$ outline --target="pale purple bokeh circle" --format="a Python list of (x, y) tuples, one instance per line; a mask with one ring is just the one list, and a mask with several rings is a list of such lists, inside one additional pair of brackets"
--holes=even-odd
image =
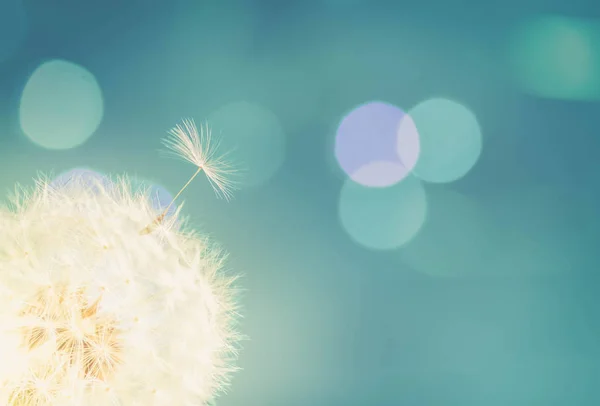
[(341, 121), (336, 134), (335, 151), (336, 158), (341, 168), (354, 181), (362, 185), (370, 187), (385, 187), (393, 185), (403, 179), (415, 166), (419, 153), (419, 143), (418, 134), (412, 120), (398, 107), (382, 102), (371, 102), (360, 106), (352, 111)]
[[(59, 175), (50, 182), (51, 187), (57, 189), (63, 189), (83, 187), (98, 193), (102, 190), (109, 191), (116, 186), (110, 178), (100, 173), (90, 169), (84, 168), (74, 168)], [(157, 214), (161, 213), (168, 207), (167, 217), (174, 215), (177, 209), (177, 204), (171, 204), (173, 197), (167, 189), (159, 185), (144, 181), (139, 180), (134, 178), (130, 180), (131, 192), (136, 193), (146, 192), (152, 208), (156, 210)]]
[(85, 187), (97, 192), (101, 189), (107, 190), (113, 186), (113, 184), (107, 176), (93, 170), (85, 168), (75, 168), (60, 174), (51, 181), (49, 185), (53, 188), (59, 189), (60, 188), (72, 188)]
[(169, 217), (175, 214), (177, 210), (177, 205), (173, 203), (173, 195), (165, 188), (159, 185), (144, 180), (134, 179), (131, 181), (132, 185), (132, 190), (137, 193), (146, 193), (153, 209), (159, 214), (168, 208), (169, 208), (165, 216)]

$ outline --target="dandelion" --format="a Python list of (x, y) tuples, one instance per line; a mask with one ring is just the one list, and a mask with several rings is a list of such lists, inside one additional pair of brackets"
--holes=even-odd
[[(110, 186), (102, 182), (91, 183), (81, 176), (75, 176), (67, 187), (56, 187), (41, 179), (30, 193), (18, 190), (11, 208), (0, 208), (0, 375), (0, 406), (205, 406), (228, 386), (235, 364), (240, 337), (236, 328), (237, 314), (235, 278), (224, 273), (225, 255), (205, 238), (185, 226), (178, 211), (157, 223), (155, 210), (144, 193), (134, 193), (126, 176)], [(212, 150), (190, 131), (188, 140), (181, 134), (177, 145), (189, 145), (189, 149), (179, 151), (184, 158), (194, 157), (195, 163), (220, 189), (229, 192), (220, 161), (213, 161)], [(156, 225), (148, 232), (139, 234), (148, 224)]]

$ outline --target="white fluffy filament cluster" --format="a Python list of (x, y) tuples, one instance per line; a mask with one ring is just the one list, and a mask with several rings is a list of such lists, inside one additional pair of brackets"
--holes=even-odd
[(236, 314), (234, 279), (223, 274), (223, 255), (204, 239), (182, 227), (178, 214), (161, 222), (151, 234), (141, 236), (139, 231), (156, 218), (157, 211), (151, 206), (147, 195), (133, 193), (126, 179), (108, 187), (99, 183), (91, 185), (82, 179), (75, 179), (66, 186), (57, 189), (40, 180), (33, 192), (16, 198), (14, 209), (0, 209), (0, 406), (204, 406), (228, 384), (237, 352)]
[(198, 129), (194, 121), (190, 119), (186, 119), (169, 131), (169, 136), (162, 142), (167, 148), (166, 155), (173, 155), (190, 163), (197, 167), (199, 171), (203, 171), (218, 197), (228, 200), (232, 199), (232, 193), (236, 186), (232, 178), (238, 171), (233, 167), (227, 159), (227, 154), (220, 154), (219, 150), (220, 142), (213, 139), (211, 128), (206, 124)]

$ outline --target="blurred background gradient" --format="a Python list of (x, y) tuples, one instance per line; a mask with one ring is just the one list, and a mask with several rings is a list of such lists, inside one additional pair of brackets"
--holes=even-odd
[(600, 309), (598, 268), (600, 183), (598, 166), (600, 109), (600, 7), (590, 0), (528, 0), (503, 2), (343, 0), (195, 0), (63, 1), (0, 0), (0, 188), (6, 197), (17, 182), (31, 187), (38, 172), (58, 175), (77, 167), (111, 176), (126, 173), (160, 191), (159, 202), (163, 206), (194, 171), (189, 165), (160, 157), (161, 138), (184, 117), (208, 122), (242, 171), (241, 188), (231, 203), (216, 199), (207, 181), (197, 181), (186, 191), (184, 211), (193, 225), (209, 233), (231, 253), (231, 267), (244, 275), (244, 333), (249, 334), (231, 390), (217, 401), (219, 406), (389, 406), (505, 406), (594, 405), (600, 403)]

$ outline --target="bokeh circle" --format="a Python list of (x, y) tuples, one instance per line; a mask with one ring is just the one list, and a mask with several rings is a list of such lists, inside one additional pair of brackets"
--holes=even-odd
[(437, 186), (432, 186), (427, 189), (428, 207), (427, 219), (417, 237), (404, 246), (398, 251), (400, 260), (417, 271), (434, 276), (461, 276), (487, 272), (487, 265), (492, 258), (496, 249), (496, 234), (484, 208), (476, 201), (453, 190), (441, 189)]
[(399, 108), (387, 103), (375, 101), (358, 106), (347, 114), (341, 121), (337, 129), (335, 141), (335, 156), (340, 167), (355, 182), (367, 187), (385, 187), (390, 186), (400, 181), (407, 176), (416, 164), (419, 154), (419, 137), (410, 117)]
[(77, 167), (79, 168), (74, 168), (61, 173), (52, 179), (49, 184), (50, 187), (58, 189), (67, 189), (73, 187), (79, 187), (83, 186), (91, 189), (92, 190), (100, 191), (100, 189), (108, 190), (113, 184), (109, 177), (101, 173), (91, 169), (83, 167)]
[(73, 63), (61, 60), (52, 60), (39, 66), (30, 77), (23, 90), (20, 105), (20, 124), (23, 131), (32, 142), (45, 148), (56, 150), (69, 149), (83, 144), (97, 129), (103, 116), (103, 99), (101, 90), (94, 76), (86, 69)]
[(284, 162), (285, 154), (285, 135), (283, 127), (276, 115), (266, 107), (245, 101), (239, 101), (225, 105), (209, 115), (208, 122), (213, 132), (214, 136), (218, 138), (219, 146), (240, 171), (237, 181), (240, 186), (254, 186), (266, 183), (279, 169)]
[(509, 44), (509, 56), (514, 76), (519, 86), (528, 93), (544, 97), (567, 99), (586, 99), (600, 97), (600, 49), (597, 45), (599, 31), (596, 24), (589, 21), (559, 16), (539, 16), (516, 26)]
[(409, 110), (409, 114), (417, 128), (420, 139), (420, 155), (414, 170), (415, 175), (427, 182), (444, 183), (455, 181), (466, 175), (473, 167), (479, 159), (482, 149), (482, 135), (480, 126), (476, 117), (473, 112), (460, 103), (445, 98), (433, 98), (422, 102)]
[(410, 175), (399, 182), (390, 187), (382, 188), (374, 188), (358, 184), (351, 179), (345, 181), (340, 192), (339, 201), (339, 214), (342, 227), (355, 242), (367, 248), (377, 250), (389, 250), (397, 248), (407, 243), (418, 233), (425, 220), (427, 209), (427, 201), (424, 189), (420, 180)]
[(169, 209), (166, 214), (167, 217), (174, 215), (177, 210), (177, 206), (175, 202), (173, 202), (173, 196), (171, 192), (164, 187), (158, 184), (145, 179), (144, 180), (136, 177), (129, 179), (133, 194), (145, 194), (149, 200), (150, 205), (155, 211), (157, 215), (162, 214), (168, 207)]

